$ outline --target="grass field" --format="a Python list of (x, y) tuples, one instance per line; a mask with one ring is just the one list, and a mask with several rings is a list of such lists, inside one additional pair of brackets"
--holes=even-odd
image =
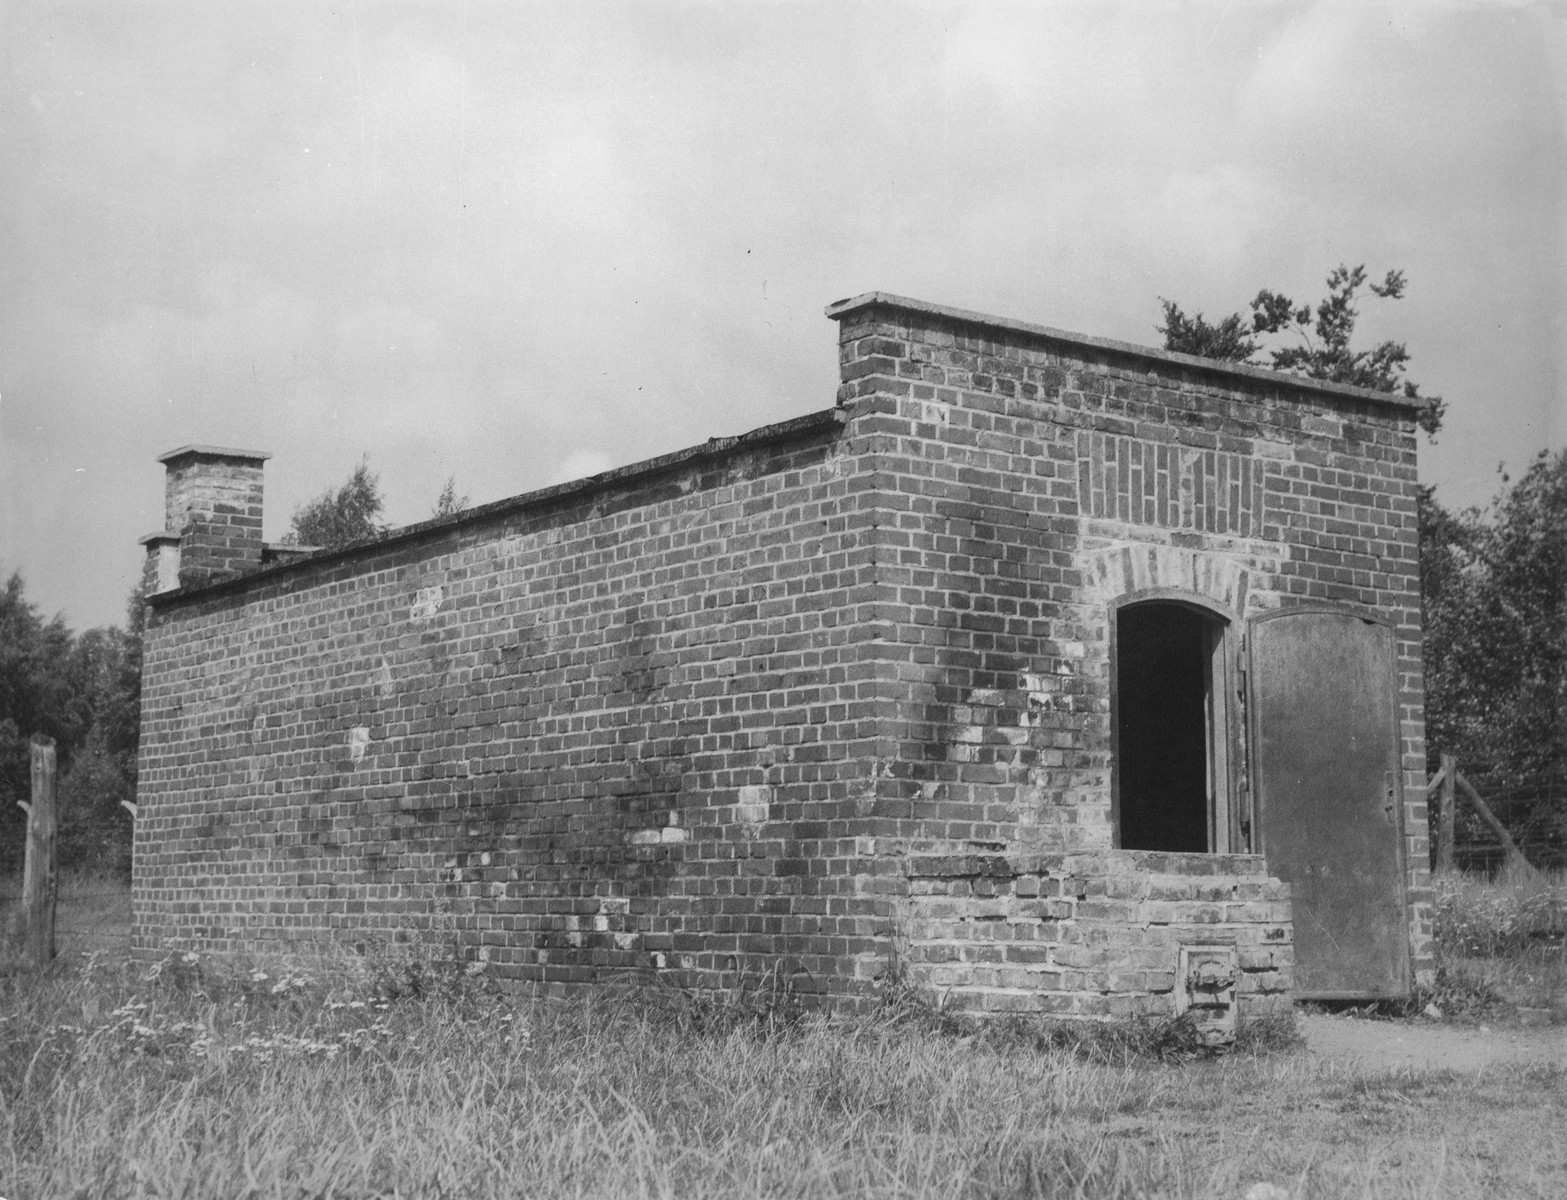
[[(1567, 1078), (1559, 1068), (1519, 1066), (1472, 1072), (1369, 1071), (1307, 1054), (1279, 1027), (1254, 1031), (1247, 1048), (1215, 1060), (1180, 1055), (1181, 1041), (1125, 1025), (1080, 1037), (1014, 1026), (980, 1031), (952, 1027), (905, 1001), (852, 1021), (643, 989), (566, 1004), (501, 991), (471, 966), (384, 955), (309, 963), (223, 963), (176, 955), (149, 970), (124, 961), (124, 900), (81, 881), (61, 907), (63, 958), (44, 975), (0, 971), (0, 1197), (46, 1197), (937, 1196), (1382, 1197), (1557, 1197), (1567, 1194)], [(1530, 937), (1506, 953), (1548, 955), (1545, 938)], [(1471, 943), (1463, 960), (1485, 960)]]

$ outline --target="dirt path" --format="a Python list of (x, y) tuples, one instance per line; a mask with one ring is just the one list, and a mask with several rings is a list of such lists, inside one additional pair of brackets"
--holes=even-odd
[(1464, 1027), (1423, 1020), (1374, 1020), (1340, 1015), (1308, 1014), (1301, 1017), (1301, 1028), (1310, 1051), (1321, 1058), (1351, 1060), (1364, 1067), (1392, 1070), (1409, 1066), (1416, 1069), (1476, 1072), (1488, 1066), (1509, 1064), (1567, 1066), (1567, 1027), (1496, 1029), (1484, 1027)]

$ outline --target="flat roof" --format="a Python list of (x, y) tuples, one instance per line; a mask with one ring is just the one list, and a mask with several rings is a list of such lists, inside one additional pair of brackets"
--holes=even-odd
[(159, 455), (157, 461), (167, 463), (177, 458), (192, 455), (204, 455), (262, 461), (273, 457), (270, 452), (256, 451), (225, 447), (207, 445), (189, 444)]
[(1151, 363), (1203, 370), (1221, 375), (1288, 386), (1293, 388), (1419, 411), (1425, 408), (1429, 400), (1342, 384), (1225, 360), (1211, 359), (1068, 331), (1008, 318), (985, 314), (883, 292), (875, 291), (830, 303), (824, 311), (829, 318), (840, 321), (865, 309), (879, 307), (986, 328), (1081, 348), (1114, 353)]

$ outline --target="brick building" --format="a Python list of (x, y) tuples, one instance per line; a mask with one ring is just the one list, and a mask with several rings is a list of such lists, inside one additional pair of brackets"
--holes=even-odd
[(651, 971), (700, 988), (766, 977), (849, 1002), (896, 974), (967, 1009), (1091, 1015), (1268, 1006), (1290, 995), (1401, 995), (1430, 965), (1415, 500), (1415, 401), (1147, 349), (874, 293), (836, 304), (842, 381), (834, 408), (395, 532), (355, 549), (293, 554), (261, 542), (262, 454), (198, 446), (168, 454), (168, 529), (151, 537), (134, 895), (136, 948), (266, 952), (308, 944), (440, 939), (514, 980), (561, 987)]

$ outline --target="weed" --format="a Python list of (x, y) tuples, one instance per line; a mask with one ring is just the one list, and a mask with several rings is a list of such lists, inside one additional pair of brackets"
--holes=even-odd
[(1420, 989), (1409, 1007), (1411, 1016), (1423, 1011), (1432, 1004), (1446, 1018), (1479, 1018), (1493, 1014), (1506, 1002), (1484, 967), (1444, 958), (1437, 968), (1434, 985), (1428, 989)]
[(1283, 1053), (1299, 1050), (1305, 1043), (1296, 1014), (1292, 1008), (1243, 1017), (1238, 1023), (1236, 1040), (1233, 1048), (1236, 1053), (1256, 1054)]
[(996, 1048), (1023, 1047), (1039, 1053), (1066, 1053), (1087, 1062), (1122, 1067), (1145, 1063), (1174, 1063), (1215, 1056), (1224, 1051), (1205, 1045), (1193, 1013), (1170, 1018), (1138, 1017), (1105, 1021), (1066, 1020), (1044, 1018), (1010, 1017), (985, 1024), (980, 1033), (981, 1039)]
[(681, 987), (664, 975), (639, 976), (619, 986), (602, 989), (609, 1002), (644, 1022), (683, 1036), (723, 1036), (738, 1032), (762, 1040), (782, 1036), (797, 1026), (808, 1011), (798, 988), (797, 978), (779, 961), (764, 971), (740, 974), (731, 987), (695, 989)]
[(1433, 921), (1435, 937), (1441, 952), (1453, 956), (1497, 957), (1525, 952), (1538, 947), (1560, 947), (1567, 938), (1567, 876), (1527, 871), (1511, 866), (1493, 880), (1456, 873), (1438, 874), (1433, 880)]
[(873, 1011), (829, 1016), (800, 1004), (806, 981), (781, 970), (740, 979), (722, 993), (690, 993), (665, 982), (546, 1000), (501, 991), (482, 969), (442, 951), (368, 946), (365, 955), (229, 960), (179, 953), (149, 966), (107, 953), (66, 957), (48, 972), (0, 973), (0, 1191), (7, 1195), (509, 1196), (516, 1195), (845, 1196), (904, 1197), (1293, 1195), (1550, 1196), (1559, 1191), (1558, 1131), (1567, 1117), (1567, 1076), (1505, 1068), (1431, 1088), (1389, 1080), (1347, 1064), (1285, 1054), (1296, 1034), (1288, 1013), (1243, 1021), (1237, 1045), (1254, 1053), (1194, 1055), (1189, 1030), (1167, 1022), (971, 1021), (890, 980)]
[(1494, 879), (1456, 874), (1440, 874), (1433, 879), (1434, 919), (1438, 966), (1435, 986), (1416, 997), (1416, 1011), (1433, 1002), (1445, 1016), (1473, 1019), (1492, 1018), (1519, 1007), (1556, 1011), (1560, 1020), (1567, 1012), (1567, 874), (1547, 874), (1510, 866)]

